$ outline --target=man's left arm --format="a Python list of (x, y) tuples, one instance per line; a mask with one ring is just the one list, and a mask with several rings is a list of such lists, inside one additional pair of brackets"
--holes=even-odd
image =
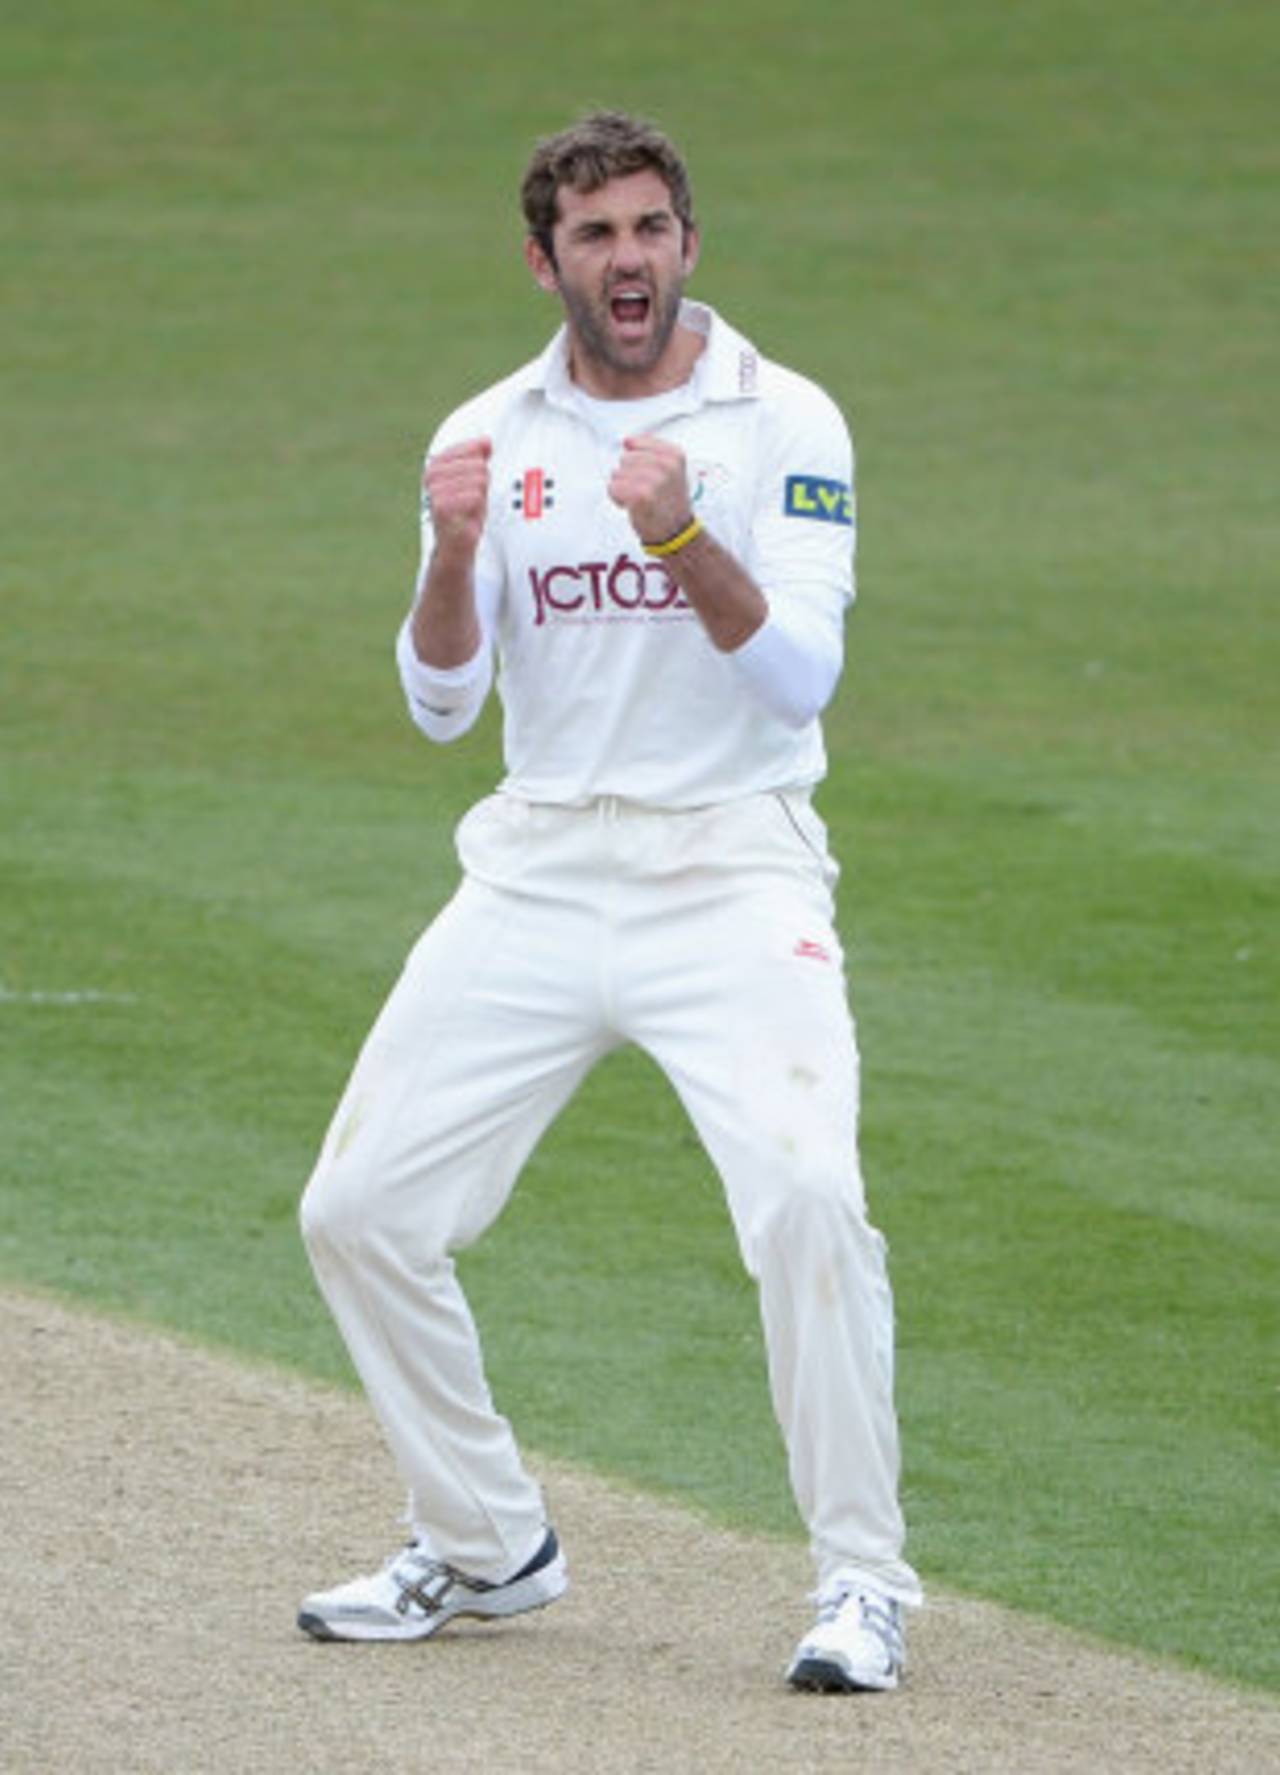
[[(769, 602), (741, 563), (693, 518), (684, 452), (666, 439), (646, 434), (625, 439), (622, 458), (609, 484), (610, 498), (626, 510), (646, 552), (658, 556), (702, 621), (713, 644), (721, 651), (734, 652), (762, 627), (769, 615)], [(687, 541), (680, 541), (686, 531), (694, 532)]]
[(608, 491), (627, 512), (646, 550), (658, 556), (699, 616), (713, 645), (729, 656), (747, 688), (777, 718), (798, 729), (817, 717), (831, 696), (843, 665), (843, 621), (852, 593), (852, 455), (847, 432), (836, 415), (834, 433), (815, 461), (835, 473), (786, 475), (785, 468), (813, 456), (810, 441), (803, 457), (784, 442), (775, 468), (765, 473), (766, 506), (753, 529), (753, 554), (764, 571), (768, 593), (749, 568), (692, 518), (684, 453), (668, 440), (649, 435), (628, 439)]

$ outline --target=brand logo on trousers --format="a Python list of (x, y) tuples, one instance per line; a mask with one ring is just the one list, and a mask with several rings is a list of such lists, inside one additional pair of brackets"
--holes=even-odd
[(826, 963), (830, 963), (832, 958), (830, 952), (823, 944), (811, 939), (801, 938), (796, 943), (792, 953), (797, 957), (817, 960)]
[(691, 613), (679, 586), (660, 561), (638, 561), (623, 553), (612, 562), (594, 561), (571, 565), (556, 565), (543, 570), (529, 568), (529, 580), (534, 602), (535, 627), (557, 617), (569, 620), (647, 620)]

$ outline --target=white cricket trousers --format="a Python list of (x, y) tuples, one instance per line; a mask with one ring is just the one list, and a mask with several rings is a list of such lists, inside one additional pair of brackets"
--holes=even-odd
[(831, 900), (835, 873), (822, 823), (805, 794), (760, 794), (707, 809), (663, 813), (607, 798), (580, 809), (531, 804), (497, 793), (470, 810), (457, 829), (463, 884), (415, 946), (359, 1058), (302, 1201), (301, 1222), (311, 1262), (410, 1493), (410, 1518), (437, 1555), (476, 1577), (501, 1582), (529, 1560), (545, 1533), (544, 1501), (488, 1391), (474, 1322), (451, 1261), (496, 1219), (534, 1145), (596, 1060), (625, 1041), (645, 1049), (671, 1081), (723, 1183), (745, 1267), (758, 1284), (773, 1403), (786, 1443), (791, 1481), (822, 1582), (840, 1570), (866, 1577), (907, 1603), (920, 1600), (917, 1576), (903, 1560), (893, 1379), (893, 1311), (882, 1237), (868, 1223), (858, 1159), (858, 1060)]

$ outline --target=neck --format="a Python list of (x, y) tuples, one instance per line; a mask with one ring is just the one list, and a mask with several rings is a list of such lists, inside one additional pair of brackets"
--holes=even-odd
[(569, 373), (572, 380), (588, 395), (604, 400), (623, 400), (640, 399), (664, 393), (681, 386), (688, 381), (705, 345), (703, 336), (678, 324), (663, 354), (654, 365), (633, 370), (604, 361), (588, 352), (578, 337), (571, 332), (569, 344)]

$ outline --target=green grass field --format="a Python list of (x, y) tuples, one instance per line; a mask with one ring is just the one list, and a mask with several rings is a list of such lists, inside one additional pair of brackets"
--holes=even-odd
[[(403, 715), (389, 653), (414, 568), (418, 453), (442, 412), (540, 347), (555, 315), (522, 271), (514, 190), (531, 139), (597, 101), (656, 113), (689, 150), (707, 241), (696, 285), (764, 348), (820, 378), (851, 412), (860, 449), (861, 583), (822, 805), (846, 864), (841, 899), (866, 1062), (866, 1156), (876, 1214), (893, 1245), (911, 1552), (926, 1576), (1258, 1685), (1280, 1688), (1280, 1245), (1276, 1106), (1280, 1090), (1280, 684), (1275, 67), (1280, 25), (1262, 1), (879, 5), (574, 7), (552, 14), (452, 3), (57, 1), (5, 26), (3, 644), (0, 650), (0, 1273), (326, 1377), (350, 1378), (299, 1248), (294, 1205), (348, 1064), (410, 940), (452, 885), (451, 826), (499, 770), (493, 720), (447, 753), (426, 748)], [(499, 1399), (527, 1440), (759, 1530), (797, 1534), (765, 1391), (754, 1311), (713, 1178), (664, 1081), (640, 1055), (604, 1065), (538, 1151), (503, 1225), (466, 1265)]]

